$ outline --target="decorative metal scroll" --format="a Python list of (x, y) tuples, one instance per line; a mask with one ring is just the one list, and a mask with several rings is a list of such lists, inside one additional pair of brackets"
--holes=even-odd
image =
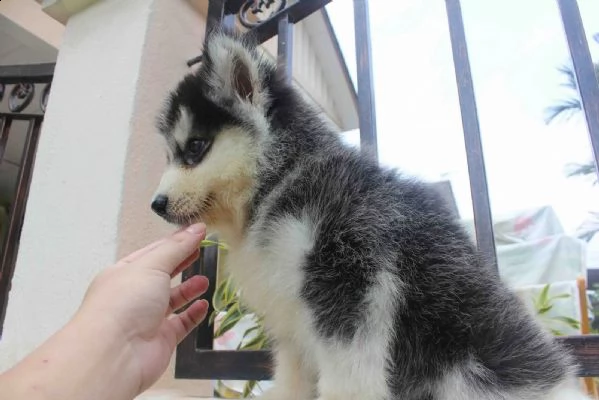
[(252, 28), (259, 25), (265, 21), (270, 19), (279, 12), (285, 8), (286, 4), (286, 0), (249, 0), (244, 3), (239, 12), (239, 19), (242, 25), (247, 28)]
[(16, 113), (23, 111), (31, 102), (35, 94), (35, 86), (30, 83), (20, 83), (15, 85), (10, 93), (8, 100), (9, 110)]
[(43, 113), (45, 113), (47, 105), (49, 95), (51, 87), (51, 83), (50, 83), (46, 85), (42, 93), (42, 96), (40, 100), (40, 107)]
[(50, 83), (44, 84), (42, 89), (39, 95), (39, 99), (36, 99), (36, 90), (40, 90), (40, 87), (35, 88), (40, 83), (22, 82), (16, 83), (0, 83), (0, 105), (3, 101), (7, 101), (4, 109), (11, 113), (18, 114), (23, 113), (31, 104), (37, 104), (39, 107), (34, 107), (33, 114), (41, 114), (45, 113), (51, 87)]
[[(286, 19), (288, 23), (294, 24), (299, 22), (313, 13), (321, 9), (332, 0), (299, 0), (293, 1), (279, 0), (208, 0), (208, 19), (206, 31), (208, 32), (218, 25), (230, 27), (236, 16), (247, 31), (242, 34), (250, 36), (259, 43), (263, 43), (278, 34), (278, 25), (280, 21)], [(190, 67), (202, 61), (202, 54), (187, 61), (187, 65)]]

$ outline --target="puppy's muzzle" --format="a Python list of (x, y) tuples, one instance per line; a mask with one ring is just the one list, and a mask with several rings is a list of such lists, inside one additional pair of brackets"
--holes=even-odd
[(157, 214), (162, 217), (166, 215), (167, 211), (168, 201), (168, 197), (164, 195), (157, 195), (152, 202), (151, 205), (152, 210)]

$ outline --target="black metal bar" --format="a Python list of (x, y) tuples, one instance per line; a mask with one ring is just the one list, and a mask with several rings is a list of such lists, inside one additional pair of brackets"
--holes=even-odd
[[(216, 246), (209, 246), (211, 247), (206, 247), (201, 250), (202, 255), (199, 260), (199, 265), (198, 274), (206, 277), (209, 282), (209, 286), (203, 297), (209, 300), (208, 316), (212, 314), (214, 310), (212, 300), (216, 289), (217, 281), (218, 247)], [(196, 349), (207, 350), (213, 349), (214, 331), (213, 326), (208, 323), (208, 318), (198, 326), (196, 344)], [(210, 238), (210, 240), (218, 241), (218, 239), (214, 237)]]
[(28, 83), (46, 83), (51, 81), (54, 73), (56, 63), (47, 63), (43, 64), (17, 65), (0, 66), (0, 83), (9, 84), (20, 83), (24, 81)]
[(576, 0), (558, 0), (562, 21), (575, 72), (583, 109), (588, 129), (595, 161), (595, 167), (598, 168), (599, 164), (599, 86), (593, 62), (590, 54), (585, 32), (578, 5)]
[[(267, 351), (200, 351), (196, 352), (192, 351), (187, 359), (176, 367), (175, 378), (180, 379), (213, 379), (252, 380), (268, 380), (272, 378), (273, 365), (271, 352)], [(579, 367), (577, 373), (578, 377), (599, 377), (599, 335), (572, 335), (555, 338), (572, 352)], [(202, 362), (197, 362), (197, 358), (201, 358)]]
[(208, 11), (207, 16), (206, 35), (208, 35), (216, 28), (220, 28), (225, 14), (225, 6), (226, 0), (208, 0)]
[(289, 20), (289, 16), (286, 14), (279, 19), (278, 26), (277, 69), (277, 73), (288, 82), (291, 82), (293, 69), (292, 67), (293, 55), (293, 24)]
[[(252, 380), (264, 380), (271, 379), (272, 371), (272, 365), (270, 352), (265, 350), (251, 351), (219, 351), (213, 350), (213, 327), (208, 322), (208, 318), (197, 327), (178, 345), (176, 353), (175, 374), (175, 379), (229, 379)], [(218, 256), (218, 250), (216, 246), (202, 248), (200, 257), (191, 268), (183, 272), (183, 281), (197, 274), (206, 276), (210, 282), (210, 289), (203, 297), (209, 299), (210, 306), (208, 312), (208, 316), (213, 312), (212, 299), (216, 288)], [(217, 240), (214, 236), (209, 240)]]
[[(234, 15), (227, 14), (228, 2), (227, 0), (209, 0), (206, 31), (206, 36), (210, 35), (214, 29), (222, 27), (226, 29), (234, 29)], [(201, 55), (188, 61), (186, 65), (191, 66), (201, 61), (202, 57)]]
[(357, 70), (358, 92), (358, 103), (360, 138), (360, 147), (362, 152), (378, 160), (375, 101), (372, 68), (372, 62), (371, 45), (369, 21), (368, 0), (354, 0), (355, 46), (356, 44)]
[[(289, 6), (274, 15), (269, 19), (245, 33), (244, 35), (248, 35), (254, 39), (257, 43), (261, 44), (273, 37), (278, 33), (278, 20), (284, 15), (288, 15), (290, 22), (295, 24), (322, 8), (332, 0), (298, 0)], [(188, 61), (186, 65), (191, 66), (199, 62), (201, 62), (202, 56), (200, 55)]]
[(468, 167), (475, 226), (477, 246), (487, 259), (491, 263), (497, 268), (497, 260), (489, 196), (481, 137), (475, 97), (460, 3), (460, 0), (446, 0), (446, 4), (455, 71), (458, 90)]
[(3, 162), (4, 155), (12, 123), (12, 116), (4, 116), (0, 115), (1, 120), (0, 125), (0, 163)]
[[(9, 215), (9, 224), (3, 246), (3, 252), (1, 256), (0, 267), (2, 274), (0, 281), (0, 321), (4, 321), (7, 307), (10, 285), (14, 271), (24, 215), (34, 163), (42, 120), (42, 117), (38, 117), (30, 121), (25, 145), (23, 153), (23, 161), (18, 174), (15, 197)], [(1, 338), (3, 326), (0, 324), (0, 336)]]
[[(273, 365), (271, 351), (230, 351), (199, 351), (186, 354), (187, 358), (182, 362), (177, 364), (175, 379), (213, 379), (252, 380), (268, 380), (272, 378)], [(571, 351), (579, 366), (577, 373), (578, 377), (599, 377), (599, 335), (570, 335), (555, 338)], [(202, 362), (197, 362), (197, 358), (201, 358)]]
[(224, 350), (220, 351), (200, 351), (189, 354), (189, 357), (179, 359), (175, 368), (175, 379), (209, 379), (242, 380), (268, 380), (272, 379), (273, 364), (271, 352), (267, 351), (245, 351)]
[(579, 367), (577, 373), (579, 377), (599, 377), (599, 335), (572, 335), (570, 336), (564, 336), (556, 338), (573, 354)]
[(1, 113), (0, 111), (0, 118), (3, 118), (8, 117), (14, 121), (17, 120), (22, 121), (26, 121), (31, 120), (44, 115), (42, 114), (18, 113)]
[(237, 14), (240, 9), (247, 0), (226, 0), (225, 3), (225, 14), (230, 14), (228, 15), (234, 14), (232, 15)]

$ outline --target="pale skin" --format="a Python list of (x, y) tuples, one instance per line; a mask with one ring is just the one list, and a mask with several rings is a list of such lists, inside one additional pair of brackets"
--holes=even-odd
[[(138, 250), (102, 271), (92, 282), (77, 312), (65, 326), (18, 364), (0, 376), (0, 399), (25, 400), (131, 400), (151, 386), (164, 372), (176, 347), (206, 316), (208, 304), (205, 300), (195, 300), (207, 290), (208, 282), (205, 277), (196, 276), (171, 289), (171, 279), (191, 265), (198, 256), (198, 247), (205, 234), (205, 225), (195, 224)], [(191, 302), (189, 307), (182, 313), (173, 313)]]

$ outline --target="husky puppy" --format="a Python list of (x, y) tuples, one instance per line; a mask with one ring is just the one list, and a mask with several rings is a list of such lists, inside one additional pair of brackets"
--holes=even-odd
[(327, 125), (317, 109), (304, 100), (296, 89), (276, 76), (275, 65), (248, 40), (217, 31), (206, 38), (202, 66), (181, 81), (168, 99), (158, 127), (165, 140), (168, 164), (152, 202), (152, 209), (167, 221), (179, 225), (202, 220), (229, 245), (228, 266), (241, 291), (243, 301), (264, 316), (265, 325), (275, 341), (275, 386), (261, 398), (271, 400), (496, 400), (583, 399), (569, 354), (535, 322), (533, 317), (477, 253), (470, 239), (434, 189), (423, 183), (397, 175), (342, 144), (336, 132)]

